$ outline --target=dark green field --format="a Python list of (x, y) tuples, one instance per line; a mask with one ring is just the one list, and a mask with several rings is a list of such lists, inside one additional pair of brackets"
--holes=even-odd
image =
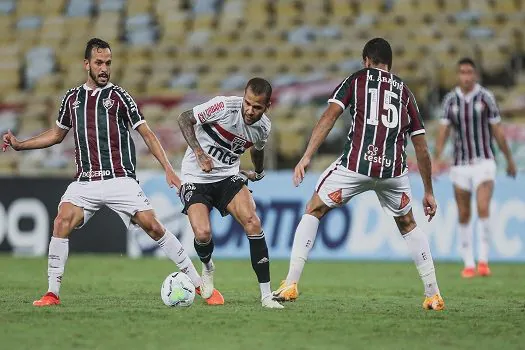
[[(47, 288), (45, 259), (17, 259), (0, 255), (0, 349), (201, 349), (423, 349), (525, 349), (525, 265), (492, 265), (494, 277), (464, 281), (459, 276), (460, 265), (454, 264), (438, 264), (438, 278), (447, 309), (441, 313), (421, 310), (422, 286), (414, 266), (410, 263), (374, 263), (368, 262), (334, 263), (313, 261), (308, 264), (300, 286), (301, 296), (297, 302), (286, 304), (286, 310), (263, 310), (260, 305), (258, 288), (249, 261), (217, 261), (216, 285), (226, 298), (226, 306), (209, 307), (199, 298), (191, 308), (184, 309), (164, 307), (159, 297), (160, 285), (164, 277), (175, 269), (169, 261), (152, 259), (134, 260), (113, 256), (73, 256), (69, 258), (62, 290), (62, 306), (52, 308), (35, 308), (30, 303)], [(287, 261), (271, 262), (274, 289), (287, 270)]]

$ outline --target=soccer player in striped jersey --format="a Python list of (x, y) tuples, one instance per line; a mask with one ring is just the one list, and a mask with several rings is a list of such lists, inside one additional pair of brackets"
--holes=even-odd
[(33, 302), (34, 306), (60, 305), (59, 293), (66, 262), (68, 257), (69, 237), (72, 230), (83, 225), (104, 205), (117, 212), (127, 227), (132, 223), (137, 224), (155, 240), (170, 259), (175, 262), (179, 269), (190, 277), (196, 288), (200, 288), (202, 280), (178, 239), (161, 224), (156, 217), (152, 207), (135, 178), (136, 161), (134, 144), (130, 134), (130, 128), (137, 130), (150, 150), (165, 170), (167, 183), (171, 187), (180, 188), (180, 180), (174, 171), (159, 141), (150, 129), (133, 98), (123, 88), (110, 83), (112, 57), (110, 45), (101, 39), (93, 38), (86, 44), (84, 64), (87, 75), (86, 83), (67, 92), (62, 101), (55, 126), (39, 135), (20, 142), (10, 131), (3, 136), (4, 152), (10, 145), (15, 151), (46, 148), (61, 142), (71, 128), (74, 134), (76, 171), (75, 181), (70, 184), (62, 197), (54, 224), (52, 237), (49, 245), (48, 266), (48, 292), (40, 299)]
[(434, 265), (426, 235), (416, 224), (412, 211), (412, 196), (407, 171), (405, 148), (409, 137), (414, 145), (420, 172), (424, 186), (423, 208), (430, 221), (435, 214), (437, 208), (433, 193), (431, 177), (431, 164), (426, 142), (424, 126), (414, 96), (402, 80), (389, 72), (392, 65), (392, 51), (388, 41), (376, 37), (365, 44), (362, 54), (364, 68), (345, 79), (335, 90), (328, 101), (328, 106), (314, 129), (305, 153), (294, 170), (294, 183), (297, 187), (302, 181), (312, 158), (343, 111), (348, 108), (352, 117), (352, 124), (342, 154), (321, 176), (316, 186), (315, 191), (297, 228), (292, 249), (289, 273), (273, 296), (279, 301), (295, 300), (298, 296), (297, 285), (309, 253), (314, 243), (320, 221), (332, 208), (343, 205), (356, 195), (370, 190), (375, 192), (384, 211), (393, 217), (401, 234), (406, 242), (424, 285), (425, 298), (423, 304), (424, 309), (442, 310), (445, 306), (437, 284)]
[[(464, 262), (463, 278), (471, 278), (477, 275), (488, 276), (492, 273), (488, 265), (489, 249), (491, 237), (490, 206), (494, 185), (496, 170), (492, 140), (494, 138), (507, 161), (507, 175), (514, 177), (516, 173), (516, 167), (501, 127), (501, 117), (493, 95), (491, 92), (477, 83), (477, 73), (474, 61), (469, 58), (464, 58), (458, 61), (458, 86), (445, 96), (443, 103), (443, 113), (436, 143), (434, 165), (438, 168), (443, 168), (441, 157), (444, 145), (452, 129), (454, 132), (454, 163), (450, 170), (450, 177), (453, 184), (458, 211), (459, 231), (461, 242), (461, 251)], [(472, 193), (476, 194), (477, 207), (480, 231), (478, 235), (478, 263), (476, 272), (473, 248), (473, 231), (470, 223), (471, 213), (471, 201)]]

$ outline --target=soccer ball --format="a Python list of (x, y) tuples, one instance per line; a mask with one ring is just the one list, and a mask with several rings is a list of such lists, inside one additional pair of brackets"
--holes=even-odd
[(175, 306), (182, 307), (188, 307), (192, 305), (195, 297), (195, 288), (190, 279), (187, 275), (181, 272), (174, 272), (167, 276), (161, 287), (161, 297), (164, 304), (171, 307)]

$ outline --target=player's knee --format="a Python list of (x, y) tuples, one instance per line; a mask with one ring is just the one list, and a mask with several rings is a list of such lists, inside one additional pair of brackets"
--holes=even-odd
[(153, 239), (157, 240), (163, 237), (165, 232), (165, 229), (163, 225), (157, 220), (153, 220), (147, 224), (147, 230), (150, 234)]
[(72, 229), (72, 217), (66, 215), (62, 215), (58, 214), (54, 221), (53, 237), (64, 238), (66, 238), (69, 234)]
[(260, 220), (256, 214), (255, 213), (251, 213), (251, 214), (245, 217), (242, 222), (242, 225), (245, 231), (248, 235), (257, 235), (261, 233), (262, 229)]
[(470, 210), (464, 209), (466, 210), (459, 210), (458, 213), (458, 220), (460, 224), (467, 224), (470, 220)]
[(478, 216), (481, 218), (485, 218), (489, 216), (489, 211), (490, 213), (489, 206), (485, 205), (485, 203), (481, 204), (483, 205), (478, 206)]
[(306, 214), (311, 215), (319, 219), (320, 219), (328, 212), (329, 208), (326, 206), (317, 205), (315, 204), (311, 201), (309, 201), (306, 206), (305, 213)]
[(211, 239), (211, 227), (206, 225), (202, 225), (194, 228), (194, 232), (195, 238), (197, 241), (202, 243), (207, 242)]
[(396, 218), (396, 222), (399, 229), (402, 234), (403, 234), (407, 233), (411, 231), (417, 226), (415, 221), (412, 215), (403, 215), (405, 216), (398, 217)]

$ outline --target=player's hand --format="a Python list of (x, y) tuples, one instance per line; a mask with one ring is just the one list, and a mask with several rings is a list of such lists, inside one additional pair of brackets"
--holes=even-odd
[(265, 175), (264, 171), (263, 171), (260, 173), (253, 171), (240, 170), (240, 173), (246, 177), (249, 180), (253, 182), (255, 182), (261, 180)]
[(507, 175), (513, 178), (515, 178), (517, 173), (517, 168), (515, 163), (514, 160), (511, 159), (508, 163), (507, 166)]
[(16, 152), (20, 149), (19, 145), (20, 143), (12, 133), (9, 129), (7, 133), (3, 135), (3, 141), (2, 150), (3, 152), (7, 151), (8, 147), (11, 146)]
[(181, 181), (180, 179), (172, 168), (171, 168), (166, 171), (166, 180), (170, 188), (176, 187), (175, 188), (177, 189), (177, 193), (180, 189), (181, 185)]
[(425, 193), (423, 200), (423, 205), (425, 216), (429, 216), (428, 221), (429, 223), (435, 215), (437, 210), (437, 205), (433, 194), (431, 193)]
[(197, 161), (202, 171), (206, 172), (207, 173), (211, 172), (213, 168), (213, 159), (206, 153), (202, 151), (196, 155)]
[(296, 166), (294, 170), (293, 182), (296, 187), (302, 182), (305, 176), (306, 171), (310, 163), (310, 159), (308, 158), (303, 157)]

